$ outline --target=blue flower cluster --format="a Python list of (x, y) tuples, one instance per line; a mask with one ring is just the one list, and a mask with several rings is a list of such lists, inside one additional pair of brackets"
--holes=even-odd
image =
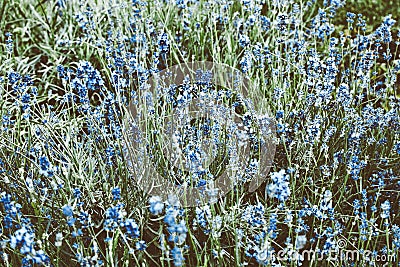
[(41, 241), (36, 238), (34, 225), (29, 218), (23, 214), (21, 210), (22, 206), (18, 203), (14, 201), (11, 195), (3, 191), (0, 195), (1, 196), (0, 203), (1, 203), (0, 212), (3, 214), (1, 222), (3, 228), (0, 232), (1, 235), (0, 244), (2, 248), (0, 252), (1, 258), (7, 259), (14, 250), (18, 250), (23, 256), (21, 266), (48, 265), (50, 261), (50, 259), (43, 250), (40, 245)]
[(278, 199), (278, 200), (282, 202), (286, 201), (289, 197), (291, 193), (289, 185), (289, 175), (285, 173), (287, 172), (284, 170), (280, 170), (282, 171), (272, 173), (271, 175), (272, 183), (268, 184), (266, 188), (266, 192), (269, 197)]
[[(185, 260), (184, 255), (184, 251), (188, 248), (185, 244), (188, 232), (187, 225), (184, 219), (183, 220), (185, 213), (184, 209), (180, 208), (177, 202), (172, 198), (164, 204), (160, 197), (154, 196), (149, 199), (150, 206), (149, 208), (151, 213), (154, 215), (163, 215), (163, 221), (165, 224), (167, 231), (169, 235), (167, 240), (164, 239), (164, 234), (162, 234), (160, 238), (160, 242), (161, 250), (165, 252), (167, 257), (171, 253), (172, 261), (173, 259), (174, 266), (183, 266)], [(167, 243), (171, 243), (174, 248), (169, 251), (169, 244)]]

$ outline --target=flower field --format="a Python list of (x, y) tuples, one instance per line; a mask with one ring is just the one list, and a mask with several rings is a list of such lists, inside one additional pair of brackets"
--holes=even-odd
[(2, 0), (0, 8), (0, 266), (317, 266), (400, 266), (400, 5), (397, 1), (347, 0), (148, 0), (26, 0), (12, 1)]

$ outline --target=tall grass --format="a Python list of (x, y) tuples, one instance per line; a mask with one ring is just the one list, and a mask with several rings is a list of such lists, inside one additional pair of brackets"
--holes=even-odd
[[(2, 266), (270, 266), (363, 266), (398, 265), (399, 231), (399, 175), (400, 165), (399, 80), (398, 16), (400, 9), (394, 0), (386, 9), (383, 2), (327, 1), (84, 1), (73, 0), (35, 1), (20, 0), (0, 2), (0, 52), (0, 110), (2, 121), (0, 136), (0, 253)], [(228, 194), (214, 202), (192, 207), (182, 207), (172, 200), (145, 195), (126, 158), (124, 118), (130, 114), (129, 104), (135, 103), (149, 78), (171, 66), (195, 61), (207, 61), (236, 68), (250, 81), (248, 96), (258, 115), (271, 115), (276, 122), (277, 146), (272, 168), (265, 181), (255, 192), (247, 192), (247, 182), (237, 184)], [(361, 257), (340, 257), (339, 252), (357, 252)], [(144, 170), (155, 167), (138, 160), (133, 162)], [(311, 251), (317, 253), (315, 258), (300, 257)], [(153, 128), (142, 135), (151, 139)], [(151, 120), (152, 115), (145, 113), (143, 118)], [(156, 136), (154, 143), (166, 141)], [(370, 258), (362, 254), (373, 252)]]

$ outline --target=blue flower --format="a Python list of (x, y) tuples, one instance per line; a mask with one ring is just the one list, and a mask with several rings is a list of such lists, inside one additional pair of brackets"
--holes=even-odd
[(121, 199), (121, 189), (117, 187), (113, 189), (112, 190), (113, 200), (117, 200)]
[(107, 231), (112, 231), (118, 227), (119, 225), (124, 226), (124, 222), (123, 220), (126, 214), (126, 212), (122, 209), (124, 208), (124, 204), (120, 203), (115, 206), (111, 207), (106, 210), (106, 218), (104, 222), (104, 229)]
[(400, 142), (396, 144), (395, 143), (393, 150), (394, 148), (394, 152), (395, 150), (397, 154), (400, 154)]
[(276, 119), (278, 119), (283, 118), (284, 114), (284, 111), (282, 110), (278, 110), (276, 113)]
[(130, 219), (126, 219), (123, 225), (125, 227), (126, 233), (130, 236), (128, 237), (134, 238), (138, 238), (140, 236), (139, 227), (135, 221), (136, 220)]
[(52, 177), (54, 174), (54, 167), (50, 162), (46, 156), (43, 156), (39, 158), (39, 161), (40, 169), (39, 173), (44, 175), (46, 177)]
[(251, 225), (255, 227), (259, 227), (265, 224), (266, 223), (264, 218), (265, 216), (265, 208), (263, 204), (259, 202), (257, 205), (248, 205), (242, 215), (242, 219), (246, 221)]
[(390, 212), (391, 206), (389, 201), (387, 199), (385, 202), (381, 204), (381, 209), (382, 211), (380, 216), (385, 219), (390, 217)]
[(276, 198), (280, 201), (283, 202), (287, 200), (287, 199), (290, 195), (291, 194), (289, 184), (289, 175), (287, 175), (285, 170), (283, 168), (281, 171), (272, 173), (271, 175), (272, 181), (266, 188), (266, 192), (268, 196), (272, 198)]
[(79, 199), (81, 197), (82, 193), (80, 189), (78, 188), (74, 188), (73, 190), (73, 194), (75, 198)]
[(184, 243), (185, 240), (187, 235), (188, 229), (187, 231), (186, 225), (184, 220), (181, 220), (179, 224), (173, 224), (168, 227), (168, 230), (171, 235), (170, 238), (170, 240), (177, 244), (181, 244)]
[(22, 79), (21, 75), (19, 73), (15, 72), (10, 72), (8, 75), (8, 80), (11, 84), (15, 84), (20, 80)]
[(250, 44), (250, 40), (248, 36), (246, 35), (242, 35), (242, 33), (239, 37), (239, 44), (241, 47), (245, 47), (249, 45)]
[(138, 240), (135, 244), (137, 250), (141, 251), (145, 250), (147, 246), (145, 241), (141, 240), (139, 242)]
[(164, 208), (164, 203), (161, 202), (161, 198), (158, 196), (153, 196), (149, 198), (150, 207), (149, 209), (152, 214), (156, 215), (161, 214)]
[(177, 247), (174, 247), (171, 251), (172, 256), (174, 263), (175, 266), (182, 266), (184, 262), (185, 259), (184, 259), (181, 248)]
[(307, 239), (305, 235), (298, 235), (296, 239), (296, 243), (295, 248), (299, 250), (302, 249), (307, 242)]
[(67, 217), (69, 217), (73, 216), (73, 208), (71, 206), (67, 205), (65, 205), (62, 209), (63, 214)]

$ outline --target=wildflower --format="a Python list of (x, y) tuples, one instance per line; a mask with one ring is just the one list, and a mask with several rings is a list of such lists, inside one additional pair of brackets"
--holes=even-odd
[(242, 219), (246, 221), (251, 225), (255, 227), (258, 227), (263, 225), (266, 223), (264, 217), (265, 209), (263, 204), (262, 203), (258, 203), (258, 204), (254, 206), (252, 205), (247, 206), (244, 212), (243, 211)]
[(332, 192), (329, 190), (325, 190), (323, 197), (323, 198), (320, 205), (320, 209), (324, 211), (332, 208)]
[(388, 43), (392, 41), (391, 27), (395, 24), (396, 21), (391, 18), (391, 15), (389, 15), (384, 18), (383, 22), (379, 28), (375, 31), (375, 35), (379, 43), (379, 41), (381, 41), (385, 43)]
[(124, 204), (120, 203), (115, 206), (108, 208), (106, 212), (106, 218), (104, 222), (104, 229), (107, 231), (112, 231), (116, 228), (122, 223), (124, 218), (126, 214), (127, 213), (123, 210)]
[(145, 241), (141, 240), (139, 242), (138, 240), (135, 244), (137, 250), (141, 251), (145, 250), (147, 246)]
[(161, 213), (163, 213), (162, 212), (164, 208), (164, 203), (161, 202), (161, 198), (158, 196), (153, 196), (149, 198), (150, 207), (150, 211), (153, 215), (157, 215)]
[(390, 217), (390, 210), (391, 206), (389, 201), (387, 200), (381, 204), (381, 209), (382, 211), (380, 216), (382, 216), (380, 217), (386, 219)]
[(281, 171), (272, 173), (271, 175), (272, 181), (273, 182), (268, 185), (267, 184), (266, 191), (267, 195), (272, 198), (277, 198), (278, 200), (283, 202), (287, 200), (287, 199), (290, 195), (291, 194), (289, 186), (289, 175), (287, 175), (285, 170), (283, 168)]
[(52, 177), (54, 174), (55, 167), (52, 165), (46, 156), (43, 156), (39, 158), (40, 169), (40, 173), (44, 175), (46, 177)]
[(73, 208), (71, 206), (67, 205), (65, 205), (62, 209), (63, 214), (67, 217), (69, 217), (73, 216)]
[(13, 43), (12, 34), (9, 32), (8, 32), (4, 35), (7, 37), (6, 44), (7, 53), (10, 54), (13, 52)]
[(112, 189), (113, 200), (120, 200), (121, 198), (121, 189), (117, 187)]
[(307, 239), (305, 235), (298, 235), (296, 239), (296, 243), (295, 248), (299, 250), (303, 248), (307, 242)]
[(168, 35), (166, 33), (162, 33), (159, 38), (158, 44), (159, 48), (159, 52), (162, 54), (167, 53), (169, 50), (169, 44)]
[(173, 260), (175, 266), (182, 266), (185, 260), (182, 253), (182, 249), (178, 247), (175, 246), (171, 251), (172, 256)]
[(249, 45), (250, 44), (250, 40), (248, 36), (246, 35), (241, 34), (239, 37), (239, 44), (241, 47), (245, 47)]
[(284, 114), (284, 111), (282, 110), (278, 110), (276, 113), (276, 119), (278, 119), (283, 118)]
[(137, 238), (140, 236), (139, 227), (135, 220), (131, 219), (126, 219), (122, 224), (121, 226), (125, 227), (125, 230), (129, 237), (132, 238)]
[(78, 199), (81, 197), (82, 193), (80, 189), (78, 188), (74, 188), (73, 193), (74, 197)]
[(208, 221), (211, 220), (211, 211), (208, 204), (203, 207), (196, 207), (196, 220), (194, 221), (195, 225), (199, 225), (202, 229), (203, 228), (204, 233), (208, 234), (210, 230), (209, 229)]
[(63, 234), (60, 232), (56, 234), (56, 239), (55, 246), (57, 247), (61, 247), (62, 244)]
[(248, 73), (252, 66), (252, 61), (251, 52), (249, 51), (245, 51), (244, 55), (240, 62), (241, 68), (243, 72), (244, 73)]

